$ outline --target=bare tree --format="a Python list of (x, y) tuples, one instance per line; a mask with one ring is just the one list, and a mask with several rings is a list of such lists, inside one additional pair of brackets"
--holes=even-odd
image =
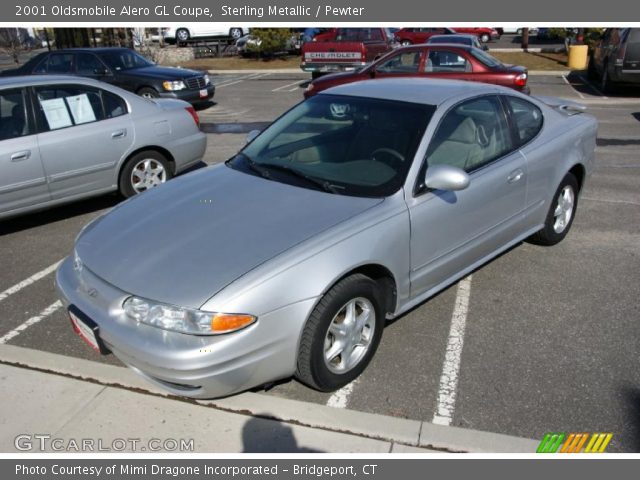
[(29, 38), (25, 31), (18, 28), (0, 28), (0, 52), (10, 56), (15, 64), (20, 64), (20, 55), (25, 52), (31, 50), (31, 44), (28, 42)]

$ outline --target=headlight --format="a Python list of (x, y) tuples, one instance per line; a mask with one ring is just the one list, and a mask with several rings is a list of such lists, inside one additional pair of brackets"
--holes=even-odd
[(209, 85), (211, 82), (210, 83), (210, 78), (208, 74), (205, 74), (204, 77), (205, 85)]
[(186, 88), (186, 86), (183, 81), (179, 80), (175, 81), (164, 81), (163, 84), (163, 88), (168, 91), (174, 91), (181, 90)]
[(257, 318), (251, 315), (243, 314), (231, 314), (199, 311), (158, 303), (141, 298), (133, 296), (126, 299), (123, 304), (124, 313), (132, 320), (163, 329), (182, 333), (200, 335), (214, 335), (234, 332), (255, 323)]

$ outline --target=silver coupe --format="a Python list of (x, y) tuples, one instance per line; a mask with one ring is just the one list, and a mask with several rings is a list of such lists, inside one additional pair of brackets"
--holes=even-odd
[(419, 79), (386, 79), (354, 83), (330, 89), (290, 109), (226, 163), (195, 172), (126, 202), (83, 228), (72, 253), (57, 270), (57, 284), (76, 331), (98, 352), (112, 352), (140, 375), (175, 394), (199, 398), (223, 396), (292, 376), (317, 390), (332, 391), (352, 381), (364, 370), (376, 351), (387, 319), (397, 317), (525, 238), (550, 246), (562, 240), (570, 230), (583, 184), (593, 168), (597, 122), (578, 105), (554, 99), (537, 99), (494, 85)]
[(165, 182), (176, 174), (201, 161), (206, 148), (206, 135), (200, 131), (197, 113), (189, 103), (172, 99), (149, 100), (103, 82), (72, 76), (27, 76), (0, 78), (0, 219), (111, 191), (118, 191), (128, 197)]

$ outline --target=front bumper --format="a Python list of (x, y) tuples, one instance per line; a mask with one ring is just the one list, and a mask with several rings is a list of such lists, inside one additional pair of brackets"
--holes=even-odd
[(56, 287), (65, 306), (73, 305), (98, 325), (100, 338), (104, 345), (123, 362), (152, 383), (174, 394), (195, 398), (212, 398), (226, 396), (279, 379), (291, 376), (295, 370), (298, 340), (306, 318), (315, 303), (315, 299), (310, 299), (283, 307), (274, 312), (261, 315), (256, 323), (245, 329), (231, 334), (215, 336), (200, 336), (177, 333), (134, 322), (125, 316), (122, 310), (122, 303), (129, 295), (98, 277), (84, 266), (79, 273), (74, 267), (72, 259), (68, 256), (56, 271)]
[(158, 95), (162, 98), (170, 98), (179, 99), (194, 104), (207, 101), (214, 97), (215, 93), (215, 85), (209, 84), (206, 88), (201, 90), (206, 90), (206, 96), (200, 96), (200, 90), (196, 89), (187, 89), (175, 91), (161, 91)]

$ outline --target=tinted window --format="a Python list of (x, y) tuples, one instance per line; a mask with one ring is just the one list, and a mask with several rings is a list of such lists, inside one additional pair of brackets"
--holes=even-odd
[(132, 50), (123, 49), (119, 50), (105, 51), (100, 54), (100, 58), (113, 70), (119, 71), (150, 66), (153, 66), (154, 64)]
[(496, 67), (501, 65), (501, 62), (494, 57), (489, 54), (481, 49), (476, 48), (469, 51), (473, 56), (484, 64), (490, 67)]
[(24, 97), (22, 89), (10, 89), (0, 91), (0, 140), (4, 140), (23, 136), (29, 133)]
[(432, 50), (429, 53), (425, 67), (425, 71), (429, 73), (449, 73), (470, 72), (472, 71), (472, 67), (469, 61), (463, 56), (451, 51), (443, 50)]
[(543, 123), (543, 116), (541, 110), (536, 106), (525, 100), (509, 96), (507, 99), (512, 111), (512, 115), (516, 128), (517, 136), (519, 140), (519, 144), (522, 145), (528, 142), (538, 134), (542, 127)]
[(294, 184), (307, 188), (321, 188), (337, 194), (378, 197), (390, 195), (402, 186), (416, 150), (435, 107), (424, 105), (367, 98), (326, 95), (315, 96), (295, 107), (269, 127), (228, 164), (233, 168), (264, 177), (270, 180)]
[(384, 61), (376, 67), (377, 71), (388, 73), (417, 73), (419, 69), (421, 54), (420, 50), (413, 52), (407, 52), (396, 55)]
[(73, 54), (53, 54), (49, 56), (49, 58), (46, 67), (46, 72), (52, 74), (60, 74), (71, 73), (72, 69), (72, 64)]
[(127, 113), (126, 103), (118, 96), (100, 89), (74, 85), (56, 85), (36, 88), (38, 103), (38, 118), (43, 130), (54, 130), (82, 124), (91, 123)]
[(92, 75), (104, 72), (104, 66), (95, 55), (87, 53), (78, 53), (76, 59), (77, 64), (76, 68), (76, 72), (81, 75)]
[(501, 104), (496, 97), (491, 96), (470, 100), (459, 105), (447, 113), (439, 125), (429, 147), (427, 154), (427, 165), (446, 164), (461, 168), (468, 172), (476, 169), (504, 155), (511, 149), (510, 134)]

